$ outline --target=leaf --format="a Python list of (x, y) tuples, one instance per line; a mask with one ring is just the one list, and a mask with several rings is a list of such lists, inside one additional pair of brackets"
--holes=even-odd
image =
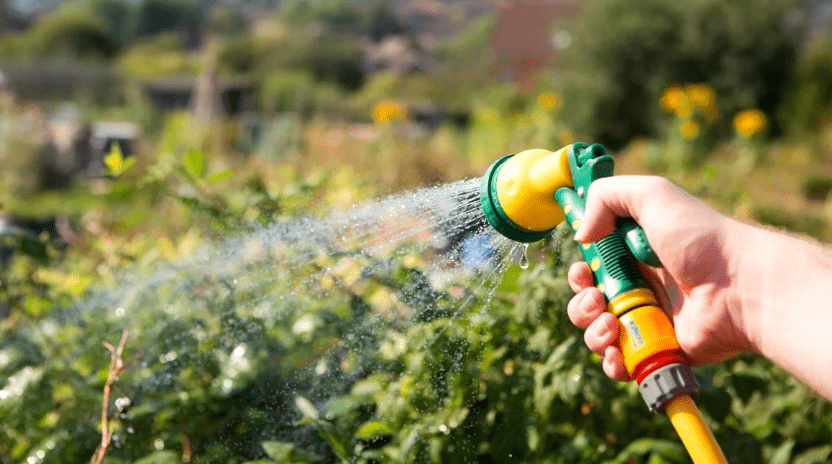
[(770, 459), (768, 464), (788, 464), (790, 460), (792, 452), (796, 442), (792, 439), (789, 439), (779, 446)]
[(163, 450), (161, 451), (157, 451), (138, 460), (133, 464), (181, 464), (182, 461), (180, 456), (172, 450)]
[(203, 177), (205, 173), (205, 156), (200, 150), (192, 149), (185, 154), (183, 158), (182, 165), (186, 172), (196, 179), (199, 179)]
[(113, 143), (109, 154), (103, 159), (110, 175), (114, 177), (118, 177), (128, 170), (135, 164), (136, 160), (133, 156), (125, 159), (122, 152), (119, 144)]
[(230, 178), (233, 174), (233, 170), (229, 169), (224, 170), (211, 175), (206, 178), (206, 182), (212, 183), (216, 182)]
[(288, 462), (294, 448), (294, 444), (276, 441), (263, 441), (261, 444), (265, 452), (270, 458), (279, 463), (283, 463)]
[(630, 458), (656, 454), (672, 462), (687, 462), (687, 453), (681, 444), (675, 441), (647, 438), (642, 438), (634, 441), (627, 446), (619, 455), (617, 459), (620, 461), (626, 461)]
[(319, 416), (317, 409), (312, 402), (305, 398), (301, 396), (296, 396), (295, 403), (297, 407), (306, 418), (311, 418), (317, 420)]
[(352, 454), (352, 449), (349, 445), (349, 440), (337, 429), (331, 423), (315, 418), (307, 417), (295, 423), (296, 426), (301, 425), (312, 425), (318, 433), (331, 447), (334, 453), (345, 463), (351, 462)]
[(801, 453), (793, 460), (792, 464), (813, 464), (827, 459), (832, 451), (832, 445), (824, 445), (811, 448)]
[(389, 425), (384, 422), (376, 420), (372, 420), (363, 424), (356, 433), (356, 438), (363, 440), (368, 440), (386, 436), (392, 435), (393, 433)]

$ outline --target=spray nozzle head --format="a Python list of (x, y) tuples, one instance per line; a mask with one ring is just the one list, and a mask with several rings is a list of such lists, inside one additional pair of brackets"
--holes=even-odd
[(497, 160), (487, 171), (482, 180), (480, 192), (480, 200), (486, 220), (501, 234), (513, 240), (527, 243), (537, 241), (549, 235), (558, 224), (564, 220), (564, 214), (554, 195), (559, 188), (574, 186), (568, 158), (569, 145), (555, 152), (541, 149), (528, 150), (515, 155), (510, 155)]

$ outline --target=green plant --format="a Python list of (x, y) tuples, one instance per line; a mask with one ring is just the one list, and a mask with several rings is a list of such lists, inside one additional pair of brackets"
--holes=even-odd
[(814, 201), (823, 201), (827, 199), (832, 188), (832, 178), (827, 177), (809, 176), (803, 182), (802, 188), (804, 196), (808, 199)]
[[(728, 3), (709, 0), (699, 0), (682, 4), (651, 0), (623, 3), (611, 1), (596, 2), (589, 6), (581, 22), (573, 49), (575, 53), (569, 85), (567, 107), (575, 109), (571, 115), (578, 128), (600, 142), (616, 147), (621, 146), (635, 135), (656, 135), (660, 117), (657, 102), (662, 91), (669, 84), (708, 83), (720, 97), (720, 113), (731, 114), (743, 108), (755, 107), (771, 115), (783, 98), (796, 55), (795, 46), (781, 20), (790, 3), (777, 1), (759, 3), (748, 0)], [(755, 15), (746, 14), (753, 8)]]
[(39, 19), (32, 28), (27, 31), (2, 38), (7, 46), (0, 44), (0, 55), (9, 58), (63, 58), (83, 60), (100, 60), (113, 58), (119, 50), (118, 40), (103, 19), (76, 5), (67, 5)]

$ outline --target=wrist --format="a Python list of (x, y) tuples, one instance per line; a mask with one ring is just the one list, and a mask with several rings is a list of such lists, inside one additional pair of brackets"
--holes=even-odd
[(770, 231), (731, 219), (727, 226), (726, 249), (731, 255), (728, 261), (728, 272), (731, 283), (728, 300), (728, 311), (734, 326), (740, 332), (736, 337), (744, 341), (743, 351), (751, 351), (762, 354), (763, 350), (763, 307), (768, 303), (770, 296), (765, 294), (765, 288), (771, 288), (772, 280), (772, 254), (777, 252), (777, 246), (772, 239)]

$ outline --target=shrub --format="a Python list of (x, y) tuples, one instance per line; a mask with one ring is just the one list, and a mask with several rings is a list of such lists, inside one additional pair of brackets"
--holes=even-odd
[(797, 68), (792, 86), (786, 103), (779, 116), (784, 127), (788, 128), (793, 135), (804, 136), (807, 131), (817, 131), (824, 122), (832, 118), (832, 84), (829, 78), (832, 73), (832, 30), (808, 44)]
[(12, 41), (8, 47), (0, 45), (0, 53), (8, 57), (23, 58), (43, 58), (60, 57), (87, 60), (99, 60), (113, 58), (119, 50), (118, 41), (113, 32), (100, 17), (74, 5), (69, 5), (61, 8), (41, 18), (27, 31), (4, 38), (2, 42)]
[(802, 186), (804, 195), (808, 200), (815, 201), (824, 201), (828, 198), (829, 194), (832, 189), (832, 178), (826, 177), (809, 176), (809, 177), (805, 179)]
[(756, 107), (770, 114), (781, 101), (795, 59), (795, 46), (780, 20), (790, 3), (777, 1), (758, 2), (750, 0), (729, 3), (710, 0), (676, 3), (653, 0), (641, 0), (625, 4), (606, 0), (588, 5), (574, 47), (573, 62), (576, 66), (570, 79), (573, 90), (565, 94), (573, 97), (566, 105), (573, 109), (581, 130), (597, 140), (617, 148), (635, 135), (657, 133), (659, 95), (669, 84), (708, 83), (718, 95), (722, 114), (732, 114), (741, 108)]

